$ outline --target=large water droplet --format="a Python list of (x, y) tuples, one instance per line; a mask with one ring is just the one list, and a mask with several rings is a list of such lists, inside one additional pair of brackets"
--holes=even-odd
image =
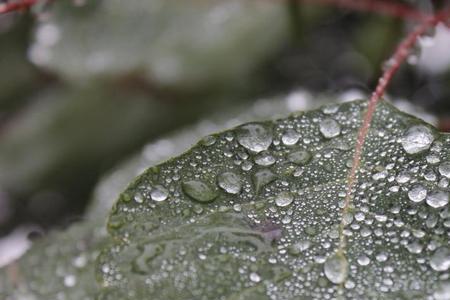
[(439, 172), (441, 175), (447, 177), (445, 178), (450, 178), (450, 162), (446, 162), (442, 163), (439, 167)]
[(253, 175), (253, 181), (255, 188), (256, 192), (258, 193), (262, 187), (274, 181), (277, 177), (271, 170), (267, 169), (263, 169), (258, 171)]
[(281, 139), (284, 145), (290, 146), (293, 145), (297, 143), (300, 137), (300, 134), (296, 131), (292, 129), (289, 129), (282, 135)]
[(331, 118), (324, 118), (326, 119), (322, 120), (319, 126), (320, 131), (325, 138), (332, 138), (337, 136), (340, 134), (341, 130), (340, 124), (335, 120)]
[(182, 188), (185, 193), (190, 197), (195, 200), (200, 202), (205, 203), (213, 201), (217, 196), (217, 192), (213, 189), (207, 184), (201, 181), (197, 180), (193, 180), (189, 181), (186, 181), (182, 183)]
[(309, 151), (303, 150), (298, 150), (300, 151), (295, 151), (289, 154), (288, 157), (289, 161), (290, 161), (296, 164), (303, 165), (309, 162), (312, 156)]
[(273, 137), (271, 131), (264, 126), (259, 124), (248, 124), (242, 126), (237, 129), (237, 140), (239, 144), (248, 149), (252, 151), (257, 153), (268, 149), (272, 142)]
[(449, 269), (450, 267), (450, 252), (449, 248), (445, 247), (442, 247), (437, 249), (431, 257), (430, 260), (430, 265), (433, 270), (438, 271), (445, 271)]
[(422, 125), (416, 125), (418, 126), (413, 126), (408, 129), (404, 134), (401, 140), (401, 143), (405, 151), (409, 154), (416, 154), (428, 149), (432, 143), (434, 139), (433, 133), (429, 128)]
[(324, 265), (324, 271), (325, 275), (331, 282), (335, 284), (339, 284), (343, 283), (346, 279), (348, 274), (348, 262), (344, 255), (340, 254), (336, 254), (329, 257), (326, 261)]
[(439, 208), (443, 207), (448, 204), (449, 200), (449, 195), (447, 192), (440, 190), (432, 192), (427, 196), (426, 201), (426, 203), (430, 206), (434, 208)]
[(255, 157), (255, 163), (261, 166), (268, 166), (273, 165), (276, 161), (275, 159), (270, 153), (266, 152), (262, 152)]
[(293, 202), (294, 198), (291, 192), (281, 192), (275, 197), (275, 201), (276, 205), (280, 207), (284, 207), (288, 206)]
[(426, 198), (427, 194), (427, 191), (425, 187), (419, 184), (415, 185), (408, 191), (408, 196), (410, 200), (417, 203), (422, 201)]
[(434, 299), (437, 300), (450, 300), (450, 282), (448, 281), (443, 282), (439, 283), (437, 288), (433, 294)]
[(217, 180), (219, 187), (223, 189), (226, 192), (232, 194), (238, 194), (241, 192), (242, 188), (242, 184), (241, 177), (238, 175), (232, 172), (225, 172), (218, 175)]
[(159, 202), (166, 200), (168, 197), (169, 193), (166, 188), (160, 185), (158, 185), (154, 187), (150, 194), (152, 200)]

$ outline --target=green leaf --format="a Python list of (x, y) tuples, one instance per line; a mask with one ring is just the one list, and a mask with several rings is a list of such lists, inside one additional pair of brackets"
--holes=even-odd
[[(450, 135), (438, 133), (434, 128), (420, 120), (400, 112), (384, 101), (378, 105), (364, 150), (361, 168), (358, 176), (350, 209), (342, 215), (347, 178), (357, 132), (366, 107), (365, 101), (328, 106), (311, 112), (299, 113), (274, 121), (251, 123), (204, 138), (188, 152), (150, 169), (133, 181), (114, 206), (108, 224), (111, 239), (100, 238), (101, 245), (93, 245), (89, 253), (101, 252), (89, 274), (78, 274), (79, 283), (88, 282), (86, 289), (101, 300), (114, 299), (321, 299), (334, 298), (363, 299), (447, 299), (450, 284), (447, 278), (450, 262), (448, 231), (448, 212), (450, 165)], [(346, 247), (340, 252), (340, 223), (345, 224)], [(53, 277), (42, 281), (41, 289), (54, 291)], [(18, 264), (28, 265), (28, 257), (46, 257), (32, 251)], [(71, 241), (59, 240), (48, 245), (74, 245), (76, 239)], [(65, 299), (79, 299), (72, 295), (68, 288), (63, 291)], [(33, 265), (35, 270), (45, 269), (47, 261)], [(99, 286), (93, 286), (92, 277), (94, 269)], [(85, 286), (81, 284), (72, 288), (75, 294)], [(34, 291), (27, 285), (25, 289), (32, 295)]]
[(73, 226), (66, 231), (52, 233), (44, 239), (36, 242), (28, 253), (18, 261), (0, 271), (0, 298), (8, 300), (22, 300), (27, 299), (32, 300), (57, 299), (76, 300), (93, 299), (100, 289), (95, 278), (95, 262), (100, 250), (108, 240), (102, 220), (86, 221), (82, 224)]
[[(172, 88), (209, 88), (214, 85), (242, 84), (254, 70), (280, 47), (288, 36), (288, 25), (285, 8), (282, 2), (263, 1), (221, 0), (206, 1), (200, 0), (156, 0), (148, 1), (130, 0), (125, 3), (119, 0), (95, 1), (90, 0), (84, 6), (76, 7), (67, 3), (54, 3), (57, 7), (50, 19), (39, 26), (31, 52), (31, 57), (36, 64), (55, 71), (64, 77), (76, 80), (84, 80), (97, 76), (123, 76), (127, 74), (140, 74), (154, 85)], [(51, 42), (43, 37), (51, 36)]]
[[(322, 299), (342, 296), (346, 298), (437, 298), (448, 285), (445, 275), (450, 266), (447, 229), (448, 169), (450, 138), (419, 120), (398, 111), (389, 104), (381, 102), (377, 109), (364, 151), (362, 164), (350, 209), (342, 217), (342, 208), (355, 139), (366, 105), (363, 101), (349, 104), (336, 105), (274, 121), (247, 124), (209, 137), (184, 154), (149, 170), (135, 180), (121, 196), (109, 219), (109, 231), (117, 242), (114, 246), (105, 249), (99, 257), (98, 276), (106, 289), (102, 293), (102, 299)], [(157, 186), (169, 192), (163, 201), (156, 201), (151, 196)], [(340, 253), (339, 225), (343, 221), (347, 247)], [(428, 194), (419, 201), (413, 191), (419, 185)], [(233, 180), (222, 181), (225, 173), (233, 174)]]

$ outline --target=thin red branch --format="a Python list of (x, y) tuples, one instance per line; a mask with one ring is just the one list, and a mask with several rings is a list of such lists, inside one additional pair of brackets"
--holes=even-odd
[[(363, 148), (377, 104), (382, 98), (390, 81), (394, 75), (408, 56), (411, 50), (416, 43), (418, 38), (426, 32), (430, 28), (435, 27), (438, 23), (447, 21), (450, 17), (450, 7), (438, 13), (434, 16), (418, 25), (416, 27), (399, 45), (389, 61), (387, 69), (384, 72), (378, 82), (378, 84), (370, 99), (367, 110), (364, 117), (362, 125), (359, 130), (354, 153), (352, 167), (349, 173), (347, 181), (347, 188), (344, 206), (342, 210), (344, 215), (348, 211), (351, 203), (353, 193), (353, 189), (356, 181), (356, 177), (360, 167)], [(341, 251), (345, 246), (345, 236), (341, 233)], [(341, 223), (341, 230), (343, 230), (344, 224)]]
[(0, 14), (4, 14), (9, 12), (18, 11), (22, 11), (27, 9), (38, 2), (38, 0), (20, 0), (16, 1), (3, 3), (0, 4)]
[(396, 17), (403, 19), (408, 19), (422, 22), (433, 17), (426, 13), (416, 9), (410, 6), (399, 3), (382, 1), (376, 0), (298, 0), (301, 2), (313, 4), (330, 5), (353, 10), (358, 11), (374, 12), (378, 14), (391, 16)]

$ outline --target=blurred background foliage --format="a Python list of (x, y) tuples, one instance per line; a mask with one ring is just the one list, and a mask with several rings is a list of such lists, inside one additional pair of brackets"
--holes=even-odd
[[(208, 133), (188, 125), (206, 119), (223, 125), (207, 128), (221, 128), (249, 118), (235, 118), (233, 122), (225, 122), (249, 107), (265, 110), (261, 115), (249, 114), (255, 118), (275, 116), (281, 106), (288, 104), (287, 112), (335, 99), (349, 91), (357, 91), (358, 95), (370, 94), (381, 72), (384, 62), (412, 26), (410, 22), (370, 13), (355, 12), (326, 6), (302, 4), (296, 0), (278, 1), (254, 0), (95, 0), (39, 2), (29, 13), (18, 12), (0, 15), (0, 235), (5, 235), (21, 224), (33, 224), (45, 231), (51, 227), (63, 227), (81, 216), (89, 203), (98, 180), (135, 153), (152, 153), (151, 159), (134, 158), (133, 174), (146, 163), (155, 163), (166, 155), (179, 153), (194, 141), (172, 143), (169, 149), (153, 142), (167, 133), (181, 130)], [(450, 114), (450, 56), (443, 48), (449, 50), (450, 34), (447, 28), (439, 27), (423, 39), (392, 82), (389, 91), (392, 98), (403, 98), (435, 115), (445, 130)], [(433, 1), (402, 1), (430, 13), (436, 7)], [(305, 100), (308, 105), (295, 102), (295, 97)], [(115, 194), (110, 192), (106, 198), (114, 200)], [(93, 198), (99, 198), (99, 185)], [(272, 99), (268, 106), (261, 99)], [(93, 207), (107, 208), (94, 202)]]

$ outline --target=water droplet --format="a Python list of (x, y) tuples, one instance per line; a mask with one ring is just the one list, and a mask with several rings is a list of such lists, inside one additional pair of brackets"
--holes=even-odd
[(370, 264), (370, 258), (368, 256), (364, 255), (360, 255), (357, 259), (358, 264), (362, 266), (366, 266)]
[(434, 299), (437, 300), (450, 300), (450, 283), (449, 281), (445, 281), (438, 284), (438, 286), (436, 290), (433, 294)]
[(280, 207), (284, 207), (288, 206), (293, 202), (294, 198), (291, 192), (281, 192), (275, 197), (275, 201), (276, 205)]
[(339, 105), (335, 104), (331, 104), (327, 105), (322, 108), (322, 112), (325, 114), (332, 114), (336, 113), (339, 109)]
[(232, 172), (225, 172), (218, 175), (217, 180), (219, 187), (221, 188), (226, 192), (230, 194), (238, 194), (241, 192), (242, 188), (242, 184), (241, 177), (238, 175)]
[(439, 167), (439, 172), (441, 175), (447, 177), (445, 178), (450, 178), (450, 162), (446, 162), (442, 163)]
[(253, 272), (251, 273), (250, 273), (249, 277), (251, 281), (257, 283), (261, 281), (261, 278), (257, 273)]
[(341, 127), (337, 121), (331, 118), (325, 118), (325, 119), (321, 121), (320, 126), (319, 124), (320, 131), (325, 138), (331, 138), (335, 137), (339, 135), (341, 131)]
[(324, 271), (325, 275), (331, 282), (335, 284), (339, 284), (343, 283), (346, 279), (348, 274), (348, 262), (344, 255), (340, 254), (336, 254), (331, 256), (326, 260), (326, 261), (324, 265)]
[(64, 277), (64, 285), (67, 287), (72, 287), (76, 285), (77, 281), (76, 277), (73, 275), (68, 275)]
[(434, 140), (434, 137), (432, 132), (429, 128), (422, 125), (416, 125), (418, 126), (413, 126), (408, 129), (403, 136), (401, 140), (402, 145), (405, 151), (409, 154), (416, 154), (428, 149)]
[(253, 176), (253, 181), (255, 188), (256, 192), (258, 193), (262, 187), (272, 182), (276, 179), (276, 175), (271, 171), (268, 169), (263, 169), (261, 170), (256, 172)]
[(259, 154), (258, 154), (255, 159), (255, 163), (261, 166), (269, 166), (274, 164), (275, 162), (275, 158), (267, 152), (263, 152)]
[(311, 153), (305, 150), (298, 150), (300, 151), (295, 151), (289, 154), (288, 157), (289, 161), (290, 161), (296, 164), (303, 165), (309, 162), (312, 156)]
[(430, 265), (433, 270), (438, 271), (447, 271), (450, 267), (450, 252), (449, 248), (445, 247), (442, 247), (437, 249), (431, 257), (430, 260)]
[(300, 134), (296, 131), (292, 129), (289, 129), (282, 135), (281, 139), (284, 145), (290, 146), (293, 145), (297, 143), (300, 137)]
[(426, 200), (426, 203), (430, 206), (434, 208), (440, 208), (448, 204), (449, 200), (449, 195), (447, 192), (440, 190), (432, 192), (427, 196)]
[(425, 187), (419, 184), (415, 185), (408, 191), (408, 198), (412, 201), (417, 203), (422, 201), (426, 198), (427, 194), (427, 191)]
[(163, 201), (167, 199), (169, 194), (168, 190), (164, 187), (160, 185), (156, 185), (152, 190), (150, 194), (152, 200), (159, 202)]
[(237, 130), (237, 139), (240, 145), (254, 152), (258, 153), (268, 149), (272, 142), (272, 135), (271, 131), (264, 126), (259, 124), (249, 124), (241, 126)]
[(297, 256), (302, 252), (306, 251), (311, 245), (311, 242), (307, 240), (303, 240), (289, 246), (288, 249), (288, 253), (292, 255)]
[(218, 195), (216, 191), (212, 189), (209, 185), (201, 181), (197, 180), (193, 180), (189, 181), (186, 181), (182, 183), (182, 188), (184, 192), (185, 193), (190, 197), (195, 200), (200, 202), (205, 203), (213, 201), (217, 196)]

